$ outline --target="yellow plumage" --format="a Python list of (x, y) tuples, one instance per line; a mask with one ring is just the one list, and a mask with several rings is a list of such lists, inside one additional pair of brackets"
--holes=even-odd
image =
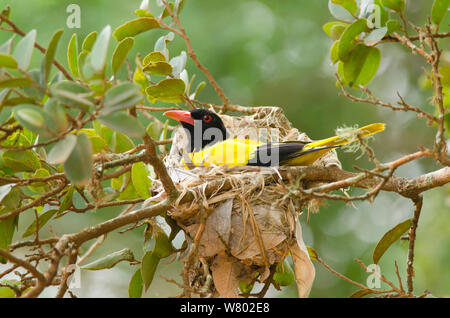
[[(228, 139), (215, 144), (200, 151), (188, 154), (193, 165), (198, 166), (224, 165), (233, 166), (244, 166), (248, 164), (250, 159), (254, 157), (258, 147), (265, 144), (255, 140), (243, 139)], [(311, 164), (333, 148), (358, 140), (358, 137), (366, 137), (385, 130), (385, 125), (381, 123), (376, 123), (359, 128), (352, 131), (346, 136), (337, 136), (313, 142), (307, 144), (299, 151), (289, 155), (290, 159), (282, 163), (282, 165), (293, 166), (306, 166)], [(275, 146), (284, 143), (271, 143)], [(280, 157), (280, 162), (285, 160)], [(323, 147), (329, 147), (324, 150)], [(186, 164), (183, 165), (188, 169)]]

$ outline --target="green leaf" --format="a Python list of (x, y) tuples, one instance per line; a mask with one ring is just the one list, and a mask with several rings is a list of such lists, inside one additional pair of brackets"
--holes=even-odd
[(8, 184), (0, 186), (0, 204), (4, 198), (9, 194), (14, 185), (15, 184)]
[(165, 258), (169, 256), (173, 253), (174, 249), (174, 248), (169, 238), (162, 228), (159, 227), (154, 225), (153, 228), (153, 236), (155, 240), (155, 245), (153, 253), (156, 256), (161, 259)]
[(348, 10), (341, 6), (334, 3), (333, 2), (332, 0), (329, 0), (328, 5), (329, 10), (332, 15), (337, 19), (343, 21), (352, 21), (354, 18)]
[(112, 65), (113, 73), (116, 74), (126, 59), (129, 52), (132, 48), (134, 44), (134, 38), (130, 37), (127, 37), (118, 43), (113, 54), (112, 63)]
[(144, 284), (145, 290), (146, 292), (152, 282), (153, 278), (160, 260), (160, 258), (156, 256), (153, 252), (149, 251), (144, 256), (141, 263), (141, 270), (142, 280)]
[(7, 88), (27, 87), (32, 86), (33, 83), (31, 79), (23, 77), (19, 77), (21, 78), (10, 78), (2, 80), (0, 80), (0, 89)]
[(154, 51), (149, 54), (144, 58), (142, 63), (143, 63), (144, 66), (151, 63), (160, 62), (164, 62), (166, 61), (166, 57), (165, 56), (162, 52), (158, 51)]
[(50, 90), (53, 96), (61, 103), (72, 107), (76, 107), (85, 110), (89, 108), (94, 106), (94, 99), (92, 98), (93, 92), (84, 86), (78, 83), (70, 81), (62, 81), (51, 86)]
[(360, 289), (350, 295), (349, 298), (361, 298), (365, 296), (369, 295), (373, 293), (373, 291), (369, 289)]
[[(168, 139), (167, 138), (168, 128), (169, 120), (166, 120), (165, 122), (159, 138), (160, 141)], [(159, 150), (164, 153), (166, 145), (159, 145)]]
[(18, 63), (18, 67), (23, 70), (27, 70), (30, 65), (33, 51), (36, 39), (36, 30), (32, 30), (21, 39), (17, 45), (14, 52), (14, 56)]
[(44, 116), (42, 109), (37, 106), (33, 105), (22, 105), (20, 108), (14, 111), (14, 116), (16, 120), (21, 126), (30, 130), (38, 134), (45, 130)]
[(101, 112), (102, 115), (107, 115), (111, 113), (119, 110), (126, 109), (132, 107), (136, 105), (143, 100), (143, 96), (140, 90), (139, 86), (133, 83), (123, 83), (113, 87), (105, 93), (104, 108)]
[(408, 219), (403, 221), (387, 232), (383, 236), (376, 246), (372, 256), (374, 264), (378, 264), (379, 261), (389, 247), (396, 241), (407, 231), (410, 229), (412, 223), (412, 219)]
[(136, 9), (134, 13), (139, 17), (154, 17), (152, 13), (148, 10), (144, 9)]
[(161, 81), (157, 85), (151, 86), (146, 89), (146, 93), (148, 94), (148, 98), (150, 102), (154, 103), (158, 100), (165, 102), (183, 102), (183, 95), (185, 91), (186, 86), (183, 80), (179, 79), (170, 78)]
[(175, 0), (175, 7), (176, 15), (179, 15), (185, 4), (185, 0)]
[(93, 46), (97, 38), (98, 33), (95, 31), (94, 31), (87, 35), (82, 44), (82, 51), (91, 52)]
[(139, 268), (133, 275), (130, 281), (128, 291), (129, 298), (141, 298), (143, 289), (143, 282), (142, 278), (141, 269)]
[[(116, 178), (111, 179), (111, 187), (119, 192), (121, 194), (116, 198), (119, 200), (130, 200), (140, 198), (135, 189), (131, 180), (131, 174), (132, 173), (128, 172)], [(127, 138), (129, 138), (123, 135), (121, 135)]]
[(318, 261), (319, 258), (317, 253), (314, 248), (313, 248), (309, 246), (307, 246), (307, 248), (308, 254), (311, 260)]
[(77, 185), (86, 185), (91, 178), (92, 162), (92, 146), (90, 141), (87, 135), (81, 132), (77, 137), (77, 142), (72, 152), (69, 157), (64, 164), (64, 170), (68, 179), (72, 182)]
[(338, 52), (339, 41), (335, 41), (332, 46), (330, 50), (330, 58), (333, 64), (337, 63), (339, 61), (339, 57)]
[(159, 23), (155, 18), (149, 17), (143, 17), (127, 22), (120, 26), (114, 31), (113, 35), (118, 41), (122, 41), (125, 37), (133, 37), (139, 34), (155, 28), (159, 28)]
[(93, 79), (94, 75), (102, 75), (99, 73), (97, 73), (92, 64), (92, 57), (91, 53), (88, 53), (82, 62), (83, 63), (79, 62), (79, 64), (82, 68), (81, 74), (82, 72), (82, 77), (87, 81), (89, 81)]
[(172, 66), (168, 63), (164, 62), (153, 62), (146, 64), (143, 69), (143, 71), (153, 75), (166, 76), (171, 75), (173, 71), (173, 70)]
[(47, 162), (51, 164), (61, 164), (65, 162), (69, 157), (75, 147), (77, 143), (77, 137), (71, 134), (66, 136), (62, 139), (56, 143), (50, 151), (47, 158)]
[[(9, 218), (2, 220), (0, 220), (0, 249), (7, 250), (8, 250), (8, 246), (11, 244), (15, 229), (17, 224), (17, 217), (9, 217)], [(9, 208), (0, 208), (0, 215), (9, 212)], [(8, 260), (0, 256), (0, 263), (4, 264), (8, 262)]]
[(70, 208), (73, 204), (73, 195), (75, 190), (75, 186), (71, 186), (64, 196), (59, 207), (58, 212), (59, 213), (61, 213)]
[(13, 187), (9, 193), (3, 198), (2, 203), (2, 204), (5, 208), (10, 210), (18, 208), (21, 205), (23, 196), (22, 190), (18, 187)]
[(18, 64), (16, 60), (12, 56), (2, 53), (0, 53), (0, 68), (4, 67), (7, 68), (16, 69), (18, 66)]
[(68, 62), (69, 67), (72, 73), (75, 77), (79, 77), (78, 66), (78, 40), (77, 35), (75, 32), (72, 36), (68, 46), (67, 54)]
[(358, 6), (355, 0), (332, 0), (333, 3), (341, 6), (351, 13), (352, 15), (356, 15), (357, 9), (358, 11)]
[(344, 62), (344, 77), (346, 81), (350, 86), (355, 87), (368, 84), (375, 75), (378, 69), (380, 62), (381, 58), (381, 54), (378, 48), (374, 47), (368, 47), (360, 43), (352, 52), (350, 57), (348, 61)]
[(63, 34), (64, 30), (60, 29), (61, 30), (56, 31), (52, 37), (49, 44), (48, 48), (45, 54), (45, 57), (43, 67), (43, 71), (45, 83), (47, 82), (50, 75), (52, 64), (53, 66), (53, 60), (54, 60), (57, 47), (62, 34)]
[[(111, 139), (112, 146), (111, 147), (115, 153), (120, 153), (125, 152), (134, 148), (135, 146), (132, 140), (127, 136), (123, 134), (117, 132), (113, 132)], [(106, 127), (104, 128), (108, 129), (110, 128)]]
[(15, 37), (15, 33), (12, 37), (3, 44), (0, 47), (0, 53), (4, 54), (11, 55), (13, 42)]
[(402, 27), (401, 27), (400, 23), (396, 20), (390, 20), (388, 21), (387, 21), (386, 25), (388, 29), (387, 34), (388, 35), (392, 34), (394, 32), (401, 30)]
[(101, 31), (94, 44), (92, 48), (91, 55), (91, 64), (94, 69), (97, 73), (101, 73), (105, 68), (108, 49), (109, 43), (111, 36), (111, 27), (108, 25)]
[(98, 118), (98, 121), (110, 128), (131, 137), (141, 138), (145, 133), (145, 129), (142, 125), (138, 120), (138, 119), (123, 112), (117, 112), (106, 115), (103, 115)]
[[(27, 187), (32, 191), (41, 194), (48, 192), (50, 189), (49, 184), (45, 182), (35, 182), (31, 184)], [(50, 176), (50, 171), (44, 168), (39, 168), (41, 169), (36, 170), (34, 174), (30, 175), (30, 177), (35, 178), (45, 178)]]
[(145, 164), (142, 162), (137, 162), (132, 165), (132, 180), (134, 187), (140, 196), (141, 198), (145, 199), (150, 198), (151, 194), (150, 190), (152, 186), (152, 182), (149, 177), (149, 173), (147, 169)]
[(150, 123), (147, 127), (146, 130), (152, 139), (157, 140), (161, 135), (162, 129), (163, 131), (164, 126), (161, 121), (160, 121), (156, 119), (151, 122)]
[(348, 26), (348, 24), (343, 22), (337, 21), (331, 21), (333, 22), (329, 22), (324, 25), (323, 26), (323, 31), (330, 37), (335, 40), (338, 40), (347, 26)]
[(113, 267), (117, 264), (122, 261), (134, 262), (135, 260), (134, 256), (132, 252), (129, 248), (125, 248), (125, 249), (112, 253), (80, 268), (87, 270), (97, 270), (108, 269)]
[(196, 88), (194, 93), (192, 94), (191, 94), (190, 98), (193, 99), (197, 99), (199, 94), (200, 94), (200, 93), (206, 86), (206, 82), (203, 81), (199, 83)]
[(431, 19), (434, 24), (439, 26), (441, 22), (444, 18), (447, 13), (449, 5), (450, 5), (450, 0), (435, 0), (432, 7)]
[(388, 31), (388, 27), (386, 26), (384, 27), (372, 30), (364, 39), (364, 43), (369, 46), (371, 46), (375, 45), (385, 37)]
[[(41, 194), (48, 192), (50, 189), (49, 184), (45, 182), (36, 182), (29, 185), (28, 188), (34, 192)], [(49, 177), (50, 173), (47, 169), (43, 168), (39, 168), (41, 169), (36, 170), (36, 172), (29, 177), (36, 178), (42, 178)]]
[(391, 9), (397, 12), (403, 12), (405, 7), (405, 0), (381, 0), (384, 7)]
[(142, 71), (142, 67), (138, 64), (137, 63), (135, 71), (133, 75), (133, 82), (139, 85), (142, 93), (143, 91), (145, 94), (145, 90), (149, 84), (149, 80), (145, 73)]
[(345, 62), (348, 58), (352, 49), (356, 46), (357, 42), (355, 39), (358, 36), (363, 32), (369, 31), (367, 24), (367, 19), (359, 19), (347, 27), (343, 33), (339, 41), (338, 51), (339, 53), (339, 59)]
[[(6, 286), (2, 286), (1, 288), (0, 286), (0, 298), (16, 298), (16, 294), (14, 291), (14, 289)], [(1, 284), (4, 285), (8, 285), (10, 284), (6, 284), (5, 281), (0, 281)], [(0, 263), (3, 263), (3, 258), (0, 258)], [(5, 261), (6, 263), (6, 258)]]
[(242, 281), (240, 282), (239, 283), (239, 288), (241, 292), (241, 293), (246, 294), (250, 294), (254, 287), (254, 283), (253, 283), (249, 281)]
[(274, 281), (281, 286), (288, 286), (294, 283), (295, 281), (295, 275), (293, 270), (288, 261), (285, 259), (283, 263), (284, 264), (277, 264), (276, 269), (276, 271), (273, 277)]
[[(165, 7), (163, 11), (160, 16), (160, 19), (163, 19), (169, 16), (170, 15), (169, 12), (166, 7)], [(169, 7), (172, 13), (174, 12), (174, 3), (171, 2), (167, 4), (169, 4)]]
[(103, 151), (103, 150), (108, 151), (108, 147), (106, 142), (102, 137), (98, 135), (95, 129), (91, 129), (85, 128), (80, 130), (80, 132), (82, 132), (86, 134), (89, 138), (92, 144), (94, 154)]
[(45, 122), (48, 128), (53, 131), (61, 133), (66, 131), (69, 126), (65, 111), (63, 107), (58, 102), (55, 98), (49, 98), (44, 106), (44, 111), (46, 116), (44, 116)]
[(41, 167), (40, 161), (36, 154), (31, 150), (26, 150), (24, 151), (5, 151), (2, 155), (3, 162), (4, 166), (18, 172), (22, 171), (31, 172), (35, 171)]
[[(38, 222), (39, 230), (43, 228), (43, 226), (59, 211), (56, 209), (51, 209), (41, 214), (38, 218)], [(25, 231), (22, 236), (22, 238), (28, 237), (29, 236), (35, 234), (35, 233), (37, 229), (37, 225), (36, 220), (34, 220)]]

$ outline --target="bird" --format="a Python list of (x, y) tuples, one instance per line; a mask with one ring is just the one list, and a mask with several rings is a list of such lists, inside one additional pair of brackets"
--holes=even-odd
[[(187, 151), (189, 152), (188, 161), (196, 167), (217, 165), (238, 166), (260, 166), (265, 167), (288, 166), (309, 166), (329, 151), (351, 142), (351, 140), (336, 136), (312, 142), (290, 141), (264, 143), (254, 139), (232, 138), (219, 115), (207, 109), (198, 108), (191, 110), (167, 110), (164, 115), (179, 122), (184, 129), (188, 139)], [(385, 123), (375, 123), (357, 129), (353, 134), (363, 138), (385, 130)], [(189, 165), (185, 164), (183, 159), (184, 168), (189, 169)]]

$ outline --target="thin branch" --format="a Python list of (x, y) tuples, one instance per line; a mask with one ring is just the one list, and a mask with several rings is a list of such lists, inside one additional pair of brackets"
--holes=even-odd
[[(24, 32), (15, 25), (9, 18), (2, 14), (0, 14), (0, 20), (4, 21), (5, 22), (13, 28), (9, 31), (11, 31), (23, 37), (27, 34)], [(68, 72), (58, 61), (54, 60), (53, 59), (53, 64), (57, 67), (68, 80), (72, 81), (74, 80)], [(35, 47), (44, 54), (46, 54), (46, 49), (40, 45), (36, 42)]]
[(166, 8), (176, 25), (177, 25), (178, 29), (173, 28), (164, 23), (162, 20), (159, 20), (160, 26), (161, 28), (169, 30), (176, 33), (184, 40), (188, 50), (188, 54), (194, 62), (199, 69), (203, 72), (208, 79), (210, 83), (214, 88), (224, 104), (223, 109), (225, 112), (230, 104), (229, 99), (225, 95), (222, 89), (215, 80), (209, 71), (205, 66), (201, 64), (196, 54), (193, 49), (191, 42), (184, 29), (179, 19), (178, 15), (174, 14), (167, 1), (166, 0), (162, 0)]
[(47, 281), (44, 275), (38, 271), (35, 267), (28, 262), (19, 258), (16, 257), (8, 251), (0, 249), (0, 256), (4, 257), (5, 258), (10, 262), (19, 266), (25, 269), (38, 280), (38, 284), (42, 285), (46, 285)]
[(413, 284), (414, 270), (413, 266), (414, 262), (414, 250), (416, 237), (416, 233), (418, 225), (420, 215), (423, 203), (423, 196), (419, 195), (413, 200), (415, 207), (414, 215), (412, 219), (412, 223), (409, 232), (409, 246), (408, 250), (407, 271), (407, 282), (408, 294), (412, 297), (413, 289)]
[(438, 118), (431, 114), (424, 111), (417, 107), (408, 104), (398, 92), (397, 94), (400, 100), (397, 103), (399, 106), (394, 105), (394, 104), (382, 101), (373, 95), (371, 91), (365, 86), (360, 86), (360, 88), (369, 98), (361, 98), (353, 95), (346, 90), (339, 76), (335, 74), (342, 92), (342, 95), (348, 98), (354, 102), (362, 103), (366, 103), (375, 105), (390, 109), (394, 111), (409, 111), (416, 112), (418, 118), (426, 118), (432, 122), (438, 122)]
[[(450, 37), (450, 32), (446, 32), (444, 33), (434, 33), (430, 36), (433, 38), (446, 38)], [(381, 43), (390, 42), (400, 42), (398, 38), (390, 36), (389, 36), (382, 39)], [(421, 40), (421, 36), (419, 35), (415, 36), (410, 36), (409, 39), (411, 41), (416, 41)]]
[(67, 183), (63, 182), (57, 187), (50, 191), (46, 193), (29, 203), (12, 211), (5, 213), (0, 215), (0, 220), (2, 220), (6, 219), (10, 217), (14, 217), (22, 212), (27, 210), (36, 206), (38, 206), (45, 202), (47, 199), (59, 193), (66, 187)]

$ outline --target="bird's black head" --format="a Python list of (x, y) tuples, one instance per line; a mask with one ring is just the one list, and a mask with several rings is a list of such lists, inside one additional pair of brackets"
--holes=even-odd
[(185, 128), (188, 138), (189, 143), (188, 148), (190, 152), (202, 150), (205, 146), (214, 144), (228, 138), (228, 133), (221, 118), (214, 112), (204, 109), (196, 109), (188, 111), (180, 110), (168, 111), (163, 114), (176, 120)]

